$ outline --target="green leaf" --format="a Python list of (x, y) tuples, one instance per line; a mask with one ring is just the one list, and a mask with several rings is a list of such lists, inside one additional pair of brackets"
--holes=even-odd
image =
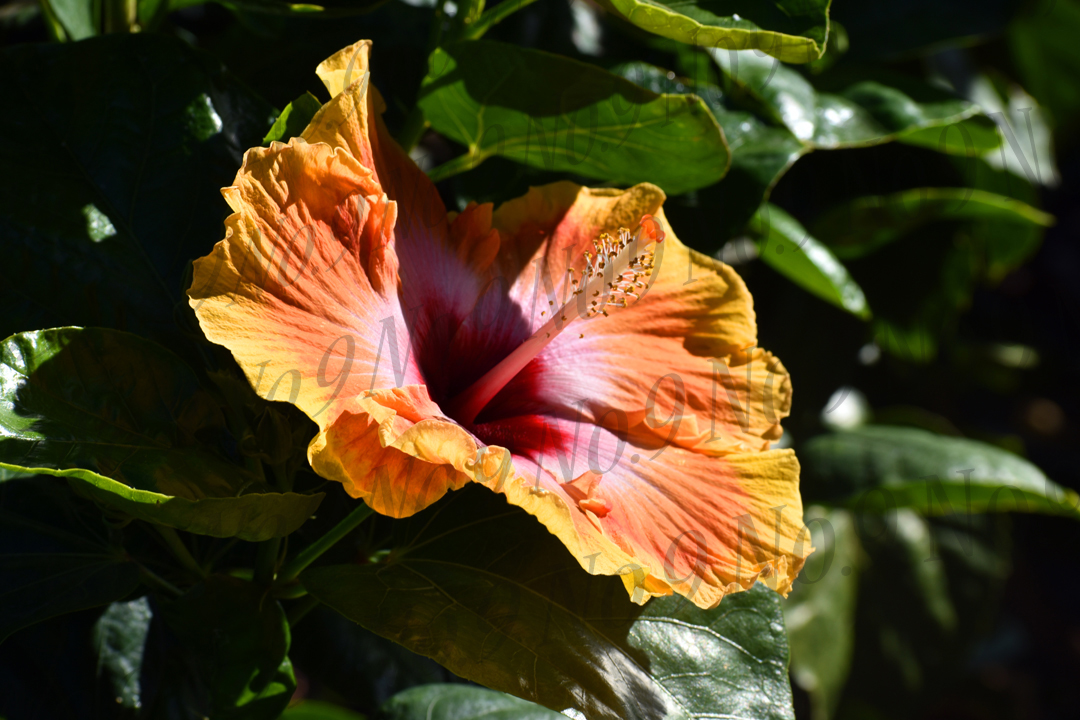
[(853, 515), (866, 559), (861, 567), (854, 633), (856, 643), (850, 671), (837, 717), (856, 717), (865, 715), (856, 708), (891, 708), (893, 717), (915, 717), (970, 676), (972, 659), (979, 647), (986, 648), (987, 631), (1000, 623), (998, 605), (1009, 570), (1011, 546), (1006, 515), (982, 515), (923, 518), (909, 508), (901, 508), (893, 516)]
[(653, 33), (685, 43), (722, 49), (726, 51), (761, 51), (782, 61), (792, 63), (808, 63), (824, 55), (829, 29), (829, 0), (758, 0), (749, 4), (711, 0), (604, 0), (603, 5), (634, 24)]
[(921, 128), (900, 134), (896, 140), (904, 143), (935, 150), (942, 153), (971, 157), (981, 156), (1002, 146), (1002, 137), (997, 125), (990, 118), (983, 115), (977, 115), (954, 123)]
[[(815, 223), (814, 234), (826, 242), (838, 257), (855, 258), (869, 254), (928, 223), (947, 220), (977, 220), (991, 225), (1028, 226), (1033, 225), (1045, 227), (1053, 224), (1053, 217), (1025, 203), (1003, 196), (971, 188), (918, 188), (884, 196), (865, 196), (830, 210)], [(1001, 249), (1012, 255), (1008, 247)], [(991, 266), (995, 258), (991, 256)]]
[(206, 442), (223, 439), (224, 419), (210, 396), (200, 389), (192, 371), (165, 349), (136, 335), (101, 329), (62, 328), (18, 334), (0, 344), (0, 467), (66, 477), (82, 492), (97, 501), (141, 519), (197, 533), (255, 541), (287, 535), (307, 520), (321, 501), (322, 494), (269, 493), (255, 477), (220, 457)]
[(844, 510), (811, 506), (805, 513), (805, 520), (811, 531), (815, 552), (810, 556), (783, 607), (791, 653), (791, 672), (793, 680), (811, 696), (813, 720), (827, 720), (834, 716), (849, 670), (854, 647), (854, 624), (857, 594), (860, 545), (851, 514)]
[(1080, 519), (1080, 495), (1052, 482), (1034, 465), (1020, 457), (996, 447), (972, 440), (941, 436), (917, 429), (885, 426), (865, 426), (854, 430), (813, 438), (799, 453), (808, 484), (818, 483), (834, 502), (871, 512), (890, 512), (896, 508), (911, 508), (925, 515), (1019, 511), (1063, 515)]
[(281, 720), (364, 720), (364, 716), (329, 703), (312, 700), (305, 700), (287, 709), (281, 716)]
[(43, 10), (57, 20), (65, 34), (60, 39), (76, 41), (81, 40), (97, 35), (100, 18), (94, 16), (100, 14), (100, 8), (99, 4), (90, 0), (42, 0)]
[(268, 145), (273, 141), (287, 142), (291, 138), (300, 135), (314, 116), (323, 105), (312, 93), (307, 92), (288, 104), (279, 116), (263, 140), (263, 145)]
[(144, 597), (132, 601), (112, 603), (95, 624), (93, 632), (93, 643), (99, 662), (99, 666), (107, 675), (117, 703), (125, 708), (138, 709), (141, 704), (141, 689), (140, 678), (146, 638), (152, 617), (152, 613), (148, 599)]
[(566, 720), (564, 715), (506, 694), (482, 688), (457, 684), (436, 684), (416, 687), (403, 692), (390, 699), (381, 709), (380, 716), (385, 720)]
[(799, 72), (767, 57), (761, 57), (752, 52), (731, 52), (715, 49), (708, 51), (725, 76), (727, 91), (759, 103), (763, 110), (801, 141), (813, 147), (830, 149), (867, 146), (890, 141), (915, 130), (950, 125), (974, 116), (979, 112), (978, 106), (934, 87), (899, 76), (865, 78), (836, 76), (831, 83), (843, 87), (836, 92), (820, 92)]
[(419, 104), (434, 129), (467, 147), (467, 154), (429, 173), (436, 180), (475, 166), (496, 154), (536, 167), (597, 178), (620, 186), (651, 181), (672, 195), (713, 184), (725, 174), (730, 159), (722, 131), (700, 98), (689, 95), (657, 95), (600, 68), (551, 54), (491, 41), (463, 41), (435, 51), (429, 59), (429, 70), (421, 89)]
[(211, 57), (170, 35), (115, 34), (68, 44), (24, 44), (0, 50), (0, 92), (17, 111), (0, 115), (0, 135), (21, 140), (5, 144), (0, 154), (0, 243), (6, 251), (0, 277), (0, 337), (37, 328), (73, 325), (113, 327), (150, 335), (186, 352), (188, 345), (175, 328), (174, 307), (186, 308), (183, 277), (189, 260), (206, 254), (223, 232), (222, 222), (228, 211), (218, 189), (231, 184), (245, 149), (259, 145), (269, 124), (272, 109), (229, 75)]
[(139, 568), (126, 555), (114, 535), (99, 514), (81, 511), (68, 489), (48, 478), (13, 480), (0, 484), (0, 642), (17, 630), (52, 617), (102, 605), (121, 599), (134, 591), (139, 581)]
[(749, 229), (755, 235), (761, 259), (771, 267), (804, 289), (820, 298), (861, 318), (868, 319), (871, 313), (862, 290), (828, 248), (813, 237), (792, 217), (776, 206), (765, 203), (751, 219)]
[(1080, 33), (1080, 5), (1070, 0), (1043, 0), (1029, 6), (1026, 13), (1017, 18), (1008, 29), (1009, 46), (1023, 85), (1044, 106), (1052, 113), (1056, 125), (1063, 126), (1070, 122), (1080, 110), (1080, 90), (1074, 80), (1080, 73), (1080, 55), (1076, 47), (1076, 39)]
[(787, 670), (787, 648), (778, 597), (763, 586), (728, 595), (715, 610), (703, 611), (681, 597), (655, 598), (642, 607), (630, 603), (620, 578), (589, 575), (555, 538), (533, 518), (486, 489), (473, 487), (457, 492), (426, 511), (396, 525), (400, 534), (394, 550), (383, 564), (315, 567), (300, 575), (302, 584), (319, 600), (367, 628), (434, 659), (462, 677), (559, 711), (573, 710), (593, 720), (681, 719), (725, 715), (768, 719), (793, 717)]
[(212, 576), (174, 601), (161, 603), (161, 615), (170, 633), (146, 653), (149, 672), (156, 680), (154, 692), (144, 699), (147, 717), (177, 717), (177, 710), (183, 710), (183, 717), (207, 717), (225, 720), (277, 720), (286, 707), (297, 685), (288, 653), (290, 638), (288, 623), (279, 602), (265, 596), (265, 589), (248, 582), (225, 576)]

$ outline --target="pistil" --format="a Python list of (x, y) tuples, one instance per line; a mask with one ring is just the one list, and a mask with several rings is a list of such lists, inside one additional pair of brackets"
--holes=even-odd
[(605, 233), (593, 241), (595, 253), (584, 252), (584, 267), (577, 279), (572, 268), (568, 270), (567, 284), (573, 289), (568, 300), (533, 334), (498, 364), (468, 388), (450, 401), (447, 413), (463, 425), (470, 425), (491, 400), (554, 339), (574, 321), (609, 315), (608, 309), (624, 308), (644, 294), (654, 270), (655, 246), (663, 240), (665, 235), (658, 221), (646, 214), (633, 234), (625, 228), (619, 230), (617, 238)]

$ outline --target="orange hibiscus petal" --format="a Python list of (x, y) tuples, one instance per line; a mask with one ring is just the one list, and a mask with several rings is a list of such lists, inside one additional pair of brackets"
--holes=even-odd
[[(503, 206), (473, 205), (449, 217), (433, 185), (385, 132), (381, 99), (368, 80), (369, 43), (364, 40), (320, 64), (318, 72), (332, 96), (299, 139), (248, 152), (234, 185), (223, 191), (235, 214), (226, 220), (227, 237), (196, 265), (190, 299), (207, 337), (229, 348), (261, 396), (294, 402), (319, 424), (319, 433), (308, 449), (313, 468), (384, 514), (407, 517), (467, 482), (479, 482), (531, 513), (556, 534), (589, 572), (623, 575), (635, 601), (678, 591), (705, 608), (760, 578), (785, 593), (810, 549), (802, 532), (797, 463), (791, 451), (768, 451), (790, 406), (790, 383), (780, 362), (757, 346), (751, 297), (735, 271), (681, 245), (662, 216), (663, 192), (649, 184), (621, 190), (592, 190), (563, 182), (537, 189)], [(572, 293), (599, 234), (637, 226), (647, 214), (666, 235), (655, 247), (654, 272), (626, 308), (568, 324), (517, 372), (502, 372), (499, 392), (475, 414), (461, 413), (458, 401), (541, 327)]]

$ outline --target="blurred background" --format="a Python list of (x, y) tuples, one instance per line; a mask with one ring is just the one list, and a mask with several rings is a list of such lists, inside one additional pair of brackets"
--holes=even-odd
[[(1024, 456), (1060, 486), (1080, 490), (1080, 143), (1080, 3), (1070, 0), (834, 3), (827, 53), (813, 64), (779, 66), (757, 87), (703, 52), (647, 33), (585, 0), (539, 0), (495, 27), (486, 37), (574, 57), (663, 92), (697, 92), (720, 119), (737, 158), (736, 142), (758, 143), (758, 164), (737, 165), (717, 184), (670, 198), (665, 211), (684, 243), (735, 265), (754, 294), (761, 344), (780, 357), (791, 374), (796, 398), (783, 443), (794, 446), (804, 463), (803, 495), (819, 551), (786, 607), (797, 718), (1080, 718), (1080, 523), (1043, 514), (944, 515), (900, 509), (891, 522), (836, 501), (839, 475), (859, 485), (859, 460), (822, 462), (814, 438), (871, 424), (914, 428), (942, 437), (970, 438)], [(281, 12), (270, 2), (200, 3), (163, 1), (138, 14), (144, 30), (171, 35), (207, 52), (276, 109), (308, 91), (322, 92), (312, 69), (327, 55), (360, 38), (374, 38), (373, 81), (388, 102), (387, 123), (394, 134), (403, 128), (425, 72), (434, 0), (340, 1), (348, 13), (330, 17)], [(947, 91), (978, 105), (982, 115), (951, 135), (807, 143), (762, 133), (745, 140), (722, 116), (746, 113), (747, 121), (778, 129), (768, 89), (798, 85), (793, 72), (822, 94), (850, 86), (854, 78), (885, 77)], [(295, 630), (293, 657), (304, 694), (369, 712), (394, 692), (412, 684), (452, 680), (446, 670), (318, 609)], [(74, 640), (96, 616), (84, 613), (19, 634), (0, 648), (0, 695), (47, 677), (57, 693), (73, 697), (83, 693), (64, 664), (87, 662)], [(0, 41), (5, 45), (79, 39), (109, 30), (109, 16), (83, 17), (61, 0), (49, 6), (19, 1), (0, 5)], [(765, 196), (798, 230), (784, 236), (799, 243), (807, 235), (836, 252), (861, 300), (839, 300), (835, 285), (815, 293), (784, 267), (780, 245), (769, 244), (781, 221), (761, 221)], [(438, 184), (449, 208), (508, 199), (539, 183), (569, 177), (496, 157)], [(463, 147), (431, 129), (423, 134), (412, 156), (429, 170), (459, 155)], [(21, 101), (8, 97), (3, 112), (19, 113)], [(1024, 203), (1022, 211), (1002, 211), (1010, 198)], [(738, 4), (715, 0), (726, 12)]]

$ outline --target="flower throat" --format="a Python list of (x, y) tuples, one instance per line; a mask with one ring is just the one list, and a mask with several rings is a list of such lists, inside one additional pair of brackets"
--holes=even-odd
[(644, 215), (635, 233), (622, 227), (614, 238), (606, 232), (592, 242), (596, 253), (584, 252), (585, 265), (578, 278), (572, 268), (567, 271), (569, 284), (573, 289), (568, 300), (552, 312), (551, 317), (539, 329), (492, 369), (449, 402), (448, 414), (463, 425), (470, 425), (487, 404), (558, 335), (576, 320), (586, 320), (599, 316), (608, 317), (609, 309), (624, 308), (645, 293), (654, 270), (655, 250), (666, 236), (659, 222), (650, 215)]

